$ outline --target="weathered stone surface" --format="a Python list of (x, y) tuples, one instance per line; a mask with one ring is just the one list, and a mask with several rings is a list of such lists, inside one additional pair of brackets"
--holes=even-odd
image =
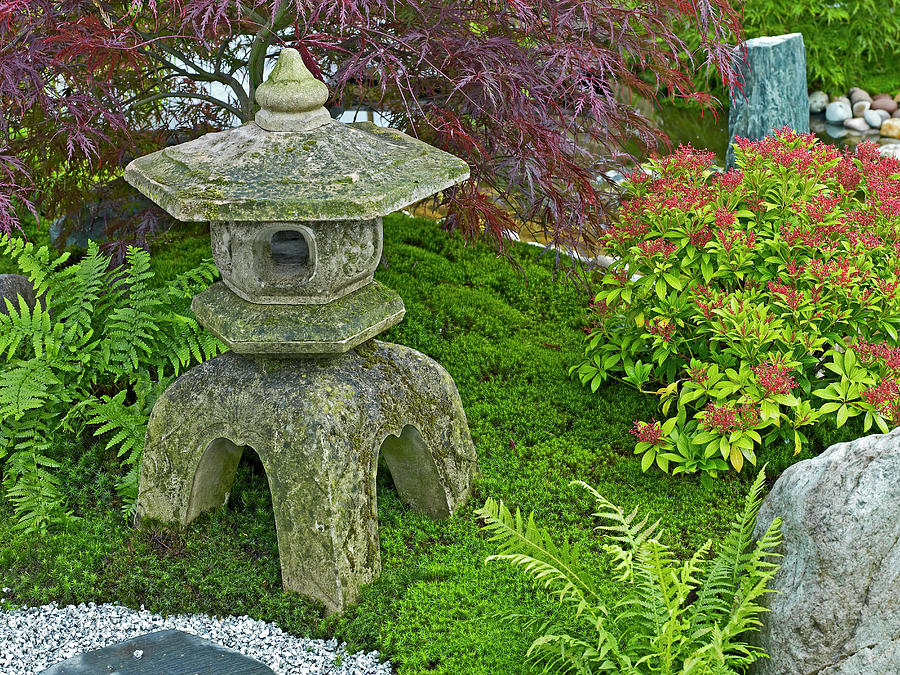
[(33, 310), (35, 303), (35, 297), (33, 285), (28, 278), (22, 275), (14, 274), (0, 274), (0, 313), (5, 314), (9, 314), (5, 300), (8, 299), (17, 312), (19, 309), (19, 297), (23, 298), (29, 308)]
[(888, 144), (884, 145), (880, 145), (878, 149), (880, 154), (885, 157), (896, 159), (900, 159), (900, 144)]
[(729, 115), (729, 131), (731, 140), (726, 157), (726, 167), (734, 166), (734, 155), (733, 144), (736, 136), (757, 140), (767, 136), (776, 128), (787, 126), (799, 132), (809, 132), (809, 110), (807, 93), (805, 47), (800, 32), (774, 37), (761, 37), (748, 40), (742, 45), (747, 49), (745, 59), (740, 48), (736, 49), (733, 56), (735, 69), (743, 82), (744, 93), (735, 88), (732, 93)]
[(388, 329), (401, 321), (406, 310), (398, 293), (374, 280), (367, 285), (326, 305), (263, 305), (250, 302), (237, 296), (220, 281), (193, 298), (191, 308), (200, 323), (238, 354), (268, 354), (286, 356), (317, 356), (341, 354)]
[(815, 114), (822, 113), (829, 102), (827, 94), (822, 91), (815, 91), (808, 95), (809, 112)]
[(143, 635), (102, 649), (90, 651), (57, 664), (43, 671), (38, 675), (99, 675), (109, 673), (115, 675), (274, 675), (274, 671), (261, 663), (238, 652), (221, 646), (203, 638), (177, 630), (163, 630)]
[(361, 585), (372, 581), (381, 571), (375, 482), (379, 452), (383, 454), (400, 496), (414, 508), (438, 519), (452, 514), (468, 498), (477, 469), (476, 455), (457, 390), (448, 372), (425, 355), (405, 347), (373, 340), (335, 359), (280, 359), (223, 354), (186, 372), (161, 395), (150, 416), (141, 468), (137, 518), (187, 525), (201, 513), (221, 506), (226, 501), (243, 447), (252, 446), (264, 465), (272, 494), (284, 586), (323, 603), (330, 612), (339, 611), (355, 600)]
[(292, 48), (286, 48), (281, 51), (279, 58), (268, 79), (256, 89), (255, 98), (260, 108), (255, 117), (256, 124), (268, 131), (286, 132), (293, 131), (308, 131), (330, 121), (331, 117), (324, 105), (329, 97), (327, 85), (315, 79), (305, 65), (299, 52)]
[(180, 221), (252, 221), (371, 220), (403, 208), (468, 178), (468, 165), (456, 157), (392, 129), (382, 128), (368, 122), (346, 124), (333, 120), (310, 131), (285, 133), (267, 132), (252, 122), (231, 130), (207, 134), (199, 139), (141, 157), (127, 165), (125, 179)]
[(310, 221), (306, 223), (276, 222), (228, 222), (214, 221), (211, 225), (211, 243), (214, 259), (225, 284), (241, 297), (252, 302), (268, 304), (325, 304), (370, 283), (381, 258), (383, 237), (381, 218), (363, 221)]
[(865, 437), (849, 443), (836, 444), (816, 458), (797, 463), (782, 474), (759, 511), (756, 530), (758, 536), (779, 515), (782, 519), (783, 546), (781, 566), (771, 586), (778, 592), (766, 597), (771, 611), (763, 615), (764, 626), (758, 642), (772, 658), (758, 661), (753, 672), (768, 675), (801, 673), (823, 675), (887, 674), (900, 672), (900, 466), (900, 428), (888, 434)]
[(852, 111), (849, 105), (841, 101), (836, 101), (829, 104), (826, 109), (825, 113), (827, 121), (835, 124), (839, 124), (852, 117)]

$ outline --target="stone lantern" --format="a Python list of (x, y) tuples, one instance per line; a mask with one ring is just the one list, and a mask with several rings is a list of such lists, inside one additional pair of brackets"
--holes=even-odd
[(195, 297), (191, 306), (199, 321), (231, 350), (186, 372), (160, 396), (150, 416), (141, 468), (137, 518), (185, 526), (203, 512), (222, 506), (227, 500), (242, 451), (249, 446), (257, 452), (266, 471), (273, 502), (284, 587), (322, 602), (329, 612), (340, 611), (381, 571), (375, 483), (379, 454), (383, 456), (400, 496), (412, 507), (438, 519), (449, 516), (468, 498), (478, 463), (454, 380), (440, 365), (418, 351), (372, 339), (402, 319), (405, 311), (400, 295), (372, 279), (382, 251), (382, 217), (468, 178), (468, 166), (457, 158), (397, 131), (366, 123), (344, 124), (332, 119), (324, 107), (328, 88), (312, 77), (295, 50), (285, 48), (268, 80), (258, 88), (256, 121), (135, 159), (126, 169), (125, 179), (180, 221), (210, 221), (213, 255), (223, 279)]

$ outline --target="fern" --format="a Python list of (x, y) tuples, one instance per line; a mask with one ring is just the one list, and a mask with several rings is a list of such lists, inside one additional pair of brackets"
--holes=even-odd
[(762, 470), (752, 485), (743, 507), (714, 558), (709, 560), (712, 542), (707, 542), (689, 559), (680, 563), (667, 546), (658, 540), (658, 522), (650, 524), (635, 511), (628, 514), (582, 482), (573, 483), (589, 491), (597, 505), (598, 529), (608, 537), (603, 549), (613, 565), (614, 578), (623, 584), (621, 597), (610, 609), (601, 602), (591, 577), (573, 559), (569, 545), (556, 546), (547, 532), (517, 511), (514, 517), (504, 505), (490, 500), (477, 512), (502, 552), (487, 559), (508, 561), (530, 574), (560, 601), (574, 606), (578, 633), (545, 623), (527, 653), (547, 671), (585, 675), (604, 673), (722, 675), (732, 673), (765, 655), (762, 651), (744, 641), (746, 635), (760, 626), (761, 602), (778, 567), (775, 561), (780, 543), (780, 519), (776, 519), (756, 544), (751, 541), (765, 477)]
[[(109, 259), (91, 242), (81, 260), (71, 264), (67, 253), (53, 259), (49, 249), (0, 234), (0, 251), (15, 261), (21, 272), (29, 276), (41, 301), (31, 309), (22, 300), (17, 305), (7, 302), (8, 315), (0, 314), (0, 469), (6, 498), (11, 501), (19, 529), (41, 532), (72, 517), (65, 506), (57, 472), (68, 459), (63, 452), (68, 444), (58, 440), (61, 430), (73, 432), (76, 417), (92, 428), (94, 435), (106, 437), (106, 449), (116, 449), (117, 491), (123, 500), (125, 516), (129, 516), (136, 498), (140, 459), (148, 414), (159, 394), (181, 370), (224, 351), (223, 344), (203, 330), (193, 317), (181, 313), (188, 298), (215, 278), (216, 269), (211, 260), (175, 279), (167, 288), (154, 287), (148, 253), (129, 247), (125, 265), (109, 270)], [(97, 389), (108, 393), (95, 397)]]

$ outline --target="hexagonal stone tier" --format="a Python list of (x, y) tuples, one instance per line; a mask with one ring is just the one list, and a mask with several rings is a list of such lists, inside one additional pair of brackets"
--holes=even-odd
[(332, 120), (310, 131), (283, 133), (264, 131), (252, 121), (236, 129), (207, 134), (193, 141), (152, 153), (132, 161), (125, 170), (125, 179), (177, 219), (184, 221), (234, 220), (243, 221), (369, 220), (391, 213), (469, 178), (468, 164), (458, 158), (393, 129), (382, 128), (368, 122), (346, 124)]
[(240, 298), (220, 281), (193, 298), (191, 308), (200, 323), (230, 347), (232, 351), (242, 354), (269, 354), (287, 356), (323, 356), (341, 354), (368, 340), (401, 321), (405, 313), (405, 308), (399, 294), (375, 281), (326, 305), (266, 305), (252, 303)]

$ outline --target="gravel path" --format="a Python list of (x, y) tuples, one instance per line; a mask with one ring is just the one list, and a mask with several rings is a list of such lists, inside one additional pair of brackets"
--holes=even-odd
[(175, 629), (194, 634), (240, 652), (267, 665), (280, 675), (392, 675), (390, 663), (379, 663), (377, 652), (348, 654), (343, 645), (332, 639), (327, 641), (298, 638), (285, 633), (275, 624), (260, 621), (244, 616), (219, 619), (205, 615), (163, 617), (142, 609), (137, 611), (117, 605), (97, 605), (93, 603), (62, 607), (52, 603), (44, 606), (0, 612), (0, 672), (4, 675), (33, 675), (58, 662), (80, 653), (104, 647), (150, 632), (167, 629)]

